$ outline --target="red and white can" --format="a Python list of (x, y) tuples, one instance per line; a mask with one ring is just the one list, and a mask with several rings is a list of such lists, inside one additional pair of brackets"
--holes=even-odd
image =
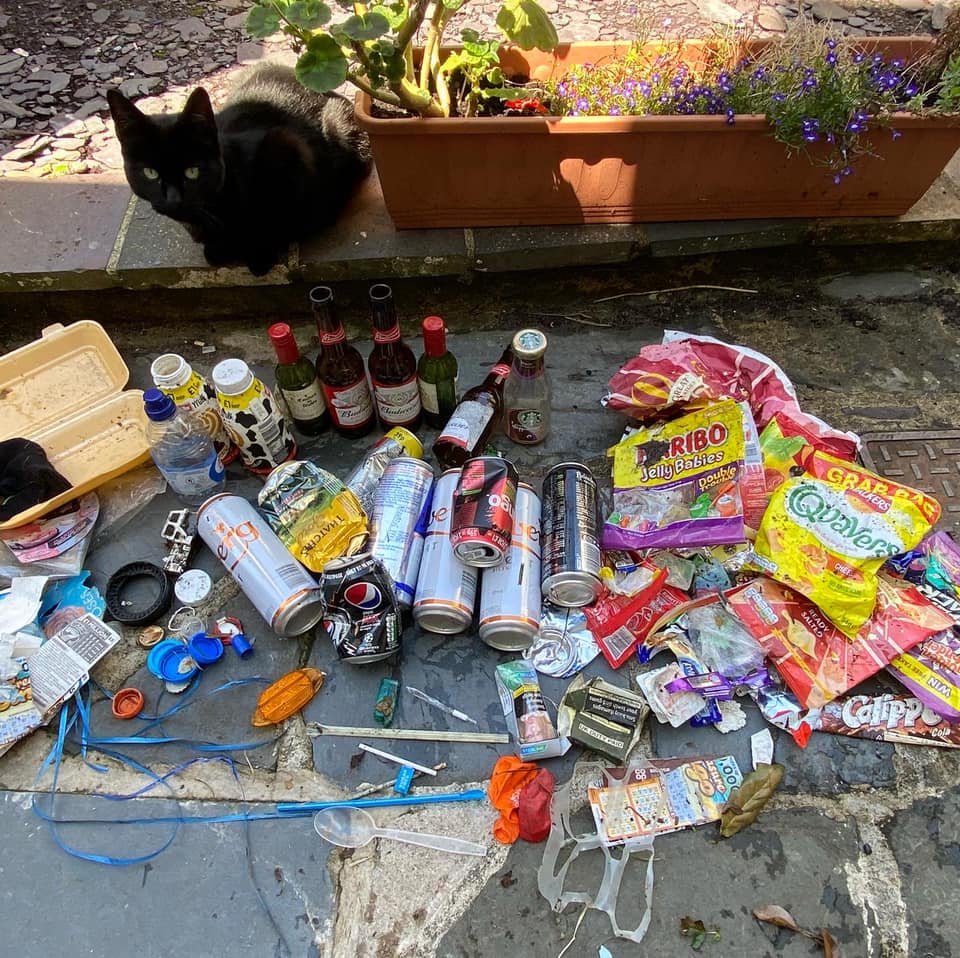
[(538, 632), (541, 608), (541, 556), (540, 535), (541, 501), (529, 485), (522, 483), (518, 486), (511, 546), (502, 563), (482, 572), (479, 620), (479, 637), (493, 648), (505, 651), (522, 651), (529, 647)]
[(278, 636), (287, 637), (300, 635), (316, 624), (324, 614), (325, 605), (320, 586), (309, 573), (290, 553), (252, 504), (240, 496), (224, 493), (209, 498), (199, 507), (197, 516), (198, 532), (202, 539), (217, 556), (257, 610)]
[(413, 607), (413, 616), (418, 625), (426, 631), (444, 634), (453, 634), (466, 630), (473, 620), (479, 571), (461, 563), (454, 555), (450, 540), (454, 493), (461, 473), (461, 469), (451, 469), (444, 472), (435, 485), (430, 518), (425, 537)]
[(464, 463), (454, 496), (451, 538), (454, 553), (464, 564), (484, 568), (494, 566), (502, 561), (510, 546), (515, 510), (517, 486), (517, 469), (507, 460), (495, 455), (471, 458)]

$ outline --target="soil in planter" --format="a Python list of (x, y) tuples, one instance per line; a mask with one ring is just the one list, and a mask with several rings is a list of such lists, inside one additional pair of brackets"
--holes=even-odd
[[(531, 116), (540, 115), (539, 111), (531, 108), (515, 109), (506, 108), (504, 99), (490, 97), (481, 101), (480, 110), (475, 116), (480, 117), (519, 116)], [(376, 101), (372, 101), (370, 111), (371, 116), (378, 119), (410, 119), (416, 114)], [(455, 110), (461, 98), (464, 80), (460, 73), (452, 74), (450, 92), (453, 109), (450, 117), (463, 115)], [(513, 75), (505, 79), (510, 83), (517, 86), (517, 99), (525, 99), (525, 88), (531, 79), (524, 75)]]

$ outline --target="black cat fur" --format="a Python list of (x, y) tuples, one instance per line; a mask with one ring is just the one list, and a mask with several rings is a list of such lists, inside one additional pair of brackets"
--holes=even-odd
[(180, 114), (146, 115), (118, 90), (109, 90), (107, 96), (122, 151), (127, 180), (134, 193), (150, 203), (156, 211), (182, 223), (197, 242), (202, 243), (207, 261), (215, 266), (241, 262), (255, 275), (263, 275), (285, 256), (289, 244), (333, 223), (371, 166), (368, 138), (356, 125), (351, 104), (342, 95), (314, 93), (299, 84), (292, 69), (267, 62), (241, 75), (221, 112), (215, 114), (205, 89), (194, 89)]

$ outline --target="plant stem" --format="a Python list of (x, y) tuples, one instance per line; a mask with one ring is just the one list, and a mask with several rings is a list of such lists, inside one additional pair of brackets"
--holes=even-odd
[(404, 105), (399, 98), (391, 91), (383, 88), (375, 89), (362, 77), (358, 74), (349, 73), (347, 77), (348, 82), (355, 86), (363, 92), (367, 94), (373, 100), (377, 100), (402, 109)]
[(415, 4), (408, 16), (406, 21), (397, 33), (395, 44), (398, 48), (406, 49), (424, 20), (430, 0), (415, 0)]

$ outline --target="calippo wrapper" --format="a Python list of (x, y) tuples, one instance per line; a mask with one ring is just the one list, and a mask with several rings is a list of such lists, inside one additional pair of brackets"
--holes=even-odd
[(758, 429), (762, 430), (773, 418), (780, 422), (786, 435), (801, 435), (818, 448), (848, 460), (856, 458), (859, 442), (855, 434), (836, 430), (816, 417), (801, 411), (794, 387), (782, 369), (766, 356), (753, 350), (728, 344), (714, 338), (667, 330), (660, 345), (645, 346), (635, 358), (627, 362), (609, 382), (604, 404), (643, 422), (669, 418), (726, 398), (749, 402)]
[(900, 589), (881, 579), (875, 613), (852, 641), (833, 625), (812, 602), (789, 588), (766, 577), (760, 578), (727, 594), (727, 604), (761, 645), (767, 657), (805, 708), (820, 707), (852, 688), (925, 639), (950, 627), (950, 619), (915, 588)]
[(809, 712), (803, 721), (817, 731), (889, 742), (920, 744), (960, 749), (960, 725), (950, 724), (935, 712), (927, 708), (915, 697), (885, 693), (877, 696), (856, 695), (837, 700), (818, 710)]
[(646, 637), (646, 629), (652, 618), (651, 603), (665, 587), (667, 571), (650, 566), (651, 577), (647, 586), (633, 596), (626, 596), (605, 591), (592, 606), (585, 607), (583, 611), (589, 628), (606, 660), (612, 668), (617, 668), (624, 663), (642, 639)]
[(920, 699), (924, 706), (951, 722), (960, 722), (960, 638), (955, 627), (923, 641), (910, 651), (896, 657), (890, 662), (887, 671)]
[(605, 523), (602, 539), (604, 549), (632, 549), (686, 547), (745, 541), (745, 533), (741, 487), (744, 462), (743, 415), (735, 402), (721, 402), (668, 423), (642, 428), (607, 451), (613, 458), (614, 511)]
[(805, 475), (787, 480), (773, 493), (755, 544), (755, 553), (765, 573), (811, 599), (843, 633), (853, 638), (872, 614), (876, 600), (878, 570), (888, 558), (914, 548), (940, 516), (940, 504), (920, 491), (888, 480), (862, 468), (816, 451), (807, 458)]

